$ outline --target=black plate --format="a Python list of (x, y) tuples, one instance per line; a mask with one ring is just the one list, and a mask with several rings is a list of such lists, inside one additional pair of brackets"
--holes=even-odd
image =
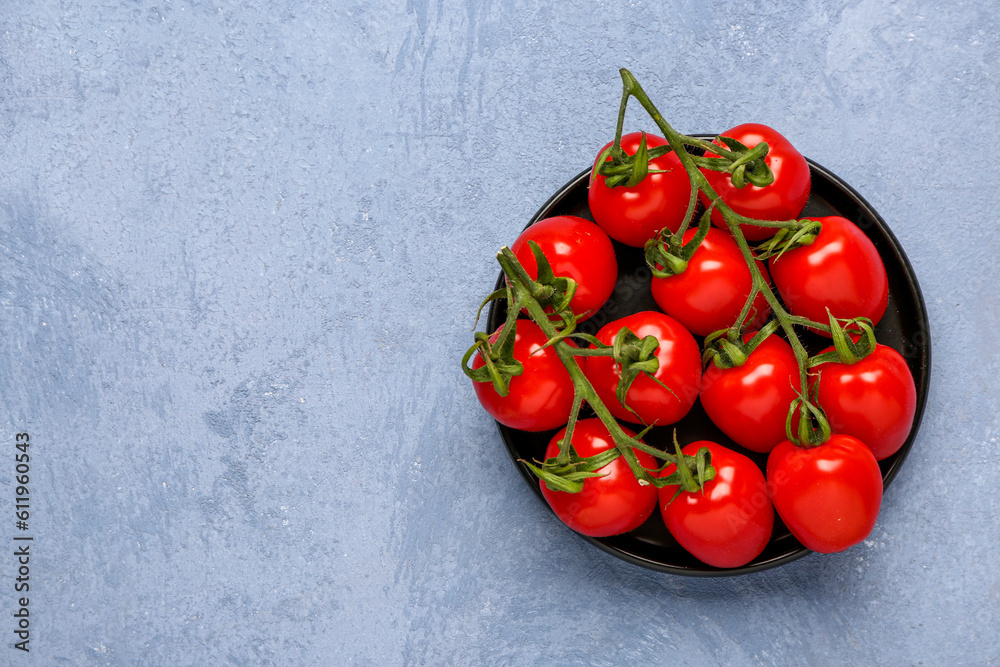
[[(909, 452), (918, 431), (928, 392), (930, 365), (930, 332), (924, 302), (910, 263), (892, 232), (874, 209), (843, 180), (810, 160), (812, 180), (811, 195), (801, 218), (840, 215), (855, 222), (873, 242), (885, 263), (889, 285), (888, 309), (876, 329), (877, 340), (899, 351), (908, 363), (917, 387), (917, 409), (909, 437), (898, 453), (880, 462), (885, 488), (891, 483)], [(692, 576), (723, 576), (756, 572), (794, 561), (810, 552), (795, 539), (777, 516), (771, 541), (758, 557), (741, 568), (719, 569), (700, 562), (679, 546), (664, 526), (659, 511), (655, 511), (648, 521), (633, 532), (609, 538), (581, 537), (609, 553), (633, 563), (669, 573)], [(615, 291), (605, 306), (578, 329), (594, 334), (603, 324), (639, 310), (659, 310), (650, 290), (650, 275), (641, 250), (614, 242), (619, 269)], [(651, 430), (644, 439), (651, 446), (667, 449), (675, 427), (681, 444), (705, 438), (743, 452), (764, 468), (767, 455), (747, 451), (736, 445), (709, 420), (698, 401), (680, 423)], [(542, 499), (537, 479), (518, 459), (539, 460), (555, 431), (536, 433), (520, 431), (498, 424), (502, 438), (515, 464), (532, 490)], [(587, 201), (588, 168), (560, 189), (533, 217), (528, 225), (555, 215), (573, 215), (592, 220)], [(507, 310), (502, 302), (493, 302), (488, 315), (488, 331), (494, 331), (504, 320)], [(829, 345), (829, 340), (805, 331), (799, 336), (811, 355)], [(503, 287), (503, 274), (497, 280), (497, 290)]]

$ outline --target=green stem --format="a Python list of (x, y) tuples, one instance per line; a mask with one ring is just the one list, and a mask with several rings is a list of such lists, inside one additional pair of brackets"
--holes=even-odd
[(564, 436), (559, 446), (559, 454), (557, 458), (557, 463), (564, 466), (569, 464), (570, 460), (570, 449), (575, 428), (583, 402), (583, 397), (580, 393), (575, 393), (569, 417), (569, 420), (565, 428)]
[(693, 187), (703, 191), (710, 201), (714, 201), (733, 237), (751, 273), (753, 284), (752, 292), (758, 289), (764, 296), (791, 345), (799, 370), (801, 387), (805, 390), (808, 386), (807, 370), (808, 354), (795, 332), (791, 314), (785, 310), (764, 278), (739, 225), (743, 223), (771, 227), (791, 227), (798, 224), (796, 220), (784, 221), (761, 221), (745, 217), (732, 210), (717, 194), (683, 147), (687, 138), (680, 134), (665, 120), (634, 77), (627, 69), (620, 69), (625, 94), (636, 98), (664, 134), (687, 173)]
[[(693, 186), (706, 194), (710, 201), (715, 201), (715, 207), (725, 216), (736, 220), (738, 224), (749, 224), (768, 227), (789, 228), (797, 226), (798, 220), (770, 221), (758, 220), (744, 216), (732, 210), (715, 192), (702, 172), (695, 164), (683, 146), (701, 141), (678, 133), (662, 116), (638, 82), (627, 69), (620, 70), (624, 85), (623, 101), (627, 95), (633, 96), (647, 112), (668, 141), (685, 169)], [(720, 153), (724, 150), (713, 144), (706, 145), (713, 146), (712, 150)], [(622, 123), (622, 114), (618, 123)]]
[(623, 130), (625, 111), (628, 102), (629, 94), (627, 90), (623, 90), (622, 98), (621, 98), (615, 136), (612, 147), (612, 154), (614, 162), (622, 159), (623, 153), (621, 146), (621, 141)]
[(753, 282), (751, 290), (739, 315), (735, 322), (729, 329), (727, 337), (732, 342), (737, 342), (741, 331), (744, 326), (757, 295), (760, 294), (760, 290), (755, 282)]
[[(641, 466), (633, 450), (637, 449), (660, 459), (676, 463), (673, 456), (629, 436), (618, 423), (599, 397), (577, 361), (575, 351), (565, 340), (559, 340), (552, 346), (569, 373), (575, 389), (574, 403), (586, 401), (608, 429), (617, 448), (640, 483), (652, 484), (652, 478), (647, 470)], [(508, 247), (503, 247), (496, 257), (505, 274), (512, 280), (515, 291), (515, 302), (524, 308), (549, 339), (556, 338), (560, 333), (537, 301), (531, 297), (531, 280)]]
[(822, 324), (802, 316), (789, 315), (789, 320), (794, 324), (799, 325), (804, 327), (808, 327), (827, 332), (828, 334), (830, 332), (830, 328), (829, 324)]
[(695, 137), (691, 137), (682, 135), (685, 145), (694, 146), (728, 159), (736, 159), (738, 154), (729, 150), (727, 147), (718, 145), (710, 141)]
[(613, 357), (614, 353), (613, 348), (609, 347), (604, 348), (571, 348), (570, 353), (576, 357)]
[(679, 244), (683, 242), (683, 237), (694, 217), (697, 205), (697, 197), (698, 191), (696, 188), (692, 188), (685, 216), (681, 224), (678, 228), (677, 232), (674, 233), (673, 237), (677, 239)]

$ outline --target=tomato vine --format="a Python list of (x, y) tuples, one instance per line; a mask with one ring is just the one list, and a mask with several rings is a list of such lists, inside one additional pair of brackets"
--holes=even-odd
[[(751, 274), (751, 289), (737, 318), (729, 327), (710, 334), (705, 340), (705, 361), (724, 369), (741, 365), (766, 338), (781, 328), (795, 357), (801, 391), (788, 410), (785, 433), (793, 444), (806, 448), (820, 446), (830, 438), (830, 428), (824, 412), (809, 395), (809, 368), (830, 358), (811, 360), (794, 327), (806, 327), (831, 335), (839, 353), (855, 358), (875, 345), (868, 343), (854, 344), (832, 315), (826, 324), (787, 311), (764, 275), (760, 261), (814, 242), (823, 227), (817, 220), (766, 220), (749, 217), (734, 210), (715, 190), (703, 170), (727, 173), (735, 187), (766, 187), (775, 180), (766, 160), (769, 148), (765, 141), (749, 147), (730, 137), (718, 137), (716, 143), (679, 133), (666, 121), (633, 75), (627, 69), (620, 69), (623, 87), (614, 140), (599, 154), (592, 169), (591, 182), (601, 175), (604, 188), (633, 187), (662, 170), (650, 169), (650, 162), (673, 152), (691, 184), (686, 211), (676, 230), (664, 228), (657, 237), (646, 242), (645, 255), (652, 272), (661, 277), (682, 273), (707, 234), (713, 213), (719, 213)], [(537, 244), (529, 242), (537, 268), (537, 279), (531, 277), (508, 246), (496, 255), (506, 279), (506, 287), (490, 295), (483, 304), (500, 299), (507, 301), (507, 320), (499, 337), (493, 342), (481, 332), (463, 359), (463, 369), (475, 382), (490, 382), (502, 397), (512, 377), (524, 369), (512, 355), (510, 338), (522, 311), (537, 324), (568, 371), (574, 387), (574, 400), (557, 455), (540, 462), (524, 462), (542, 481), (562, 491), (580, 491), (583, 482), (613, 458), (623, 457), (640, 484), (662, 487), (667, 483), (658, 474), (669, 464), (682, 466), (685, 480), (706, 464), (707, 451), (696, 456), (669, 453), (645, 444), (641, 439), (653, 424), (634, 436), (620, 425), (599, 396), (580, 364), (581, 357), (608, 356), (623, 364), (622, 383), (616, 395), (620, 403), (632, 382), (640, 373), (652, 377), (659, 365), (653, 351), (658, 343), (654, 337), (641, 338), (624, 328), (612, 346), (576, 331), (577, 324), (592, 313), (578, 314), (569, 308), (578, 284), (571, 278), (555, 275)], [(617, 451), (588, 458), (577, 456), (570, 443), (584, 403), (608, 429)], [(650, 148), (644, 133), (632, 156), (622, 149), (625, 108), (633, 98), (644, 108), (667, 142)], [(744, 330), (760, 296), (768, 304), (773, 318), (754, 336), (744, 337)], [(774, 228), (777, 233), (754, 249), (749, 243), (740, 225)], [(694, 221), (700, 195), (706, 200), (706, 209), (686, 244), (681, 241)], [(663, 462), (659, 470), (641, 466), (635, 451), (644, 452)], [(479, 368), (469, 369), (468, 362), (475, 353), (484, 357)], [(870, 329), (845, 320), (867, 339)], [(588, 348), (569, 343), (572, 339), (587, 342)]]

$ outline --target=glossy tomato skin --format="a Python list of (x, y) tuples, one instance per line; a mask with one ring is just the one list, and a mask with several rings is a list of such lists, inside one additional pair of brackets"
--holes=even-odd
[[(681, 323), (695, 335), (704, 336), (732, 325), (740, 313), (752, 286), (751, 274), (733, 238), (725, 232), (711, 228), (690, 259), (685, 272), (666, 278), (652, 277), (652, 294), (658, 306)], [(759, 294), (755, 299), (746, 327), (756, 329), (763, 325), (770, 313), (770, 309), (763, 295)], [(696, 233), (697, 229), (690, 229), (682, 237), (686, 244)], [(764, 277), (768, 280), (768, 273), (764, 264), (758, 261), (757, 265)]]
[[(518, 320), (514, 346), (514, 356), (524, 367), (523, 374), (511, 377), (508, 396), (501, 397), (490, 382), (474, 382), (474, 389), (481, 404), (494, 419), (511, 428), (528, 431), (543, 431), (557, 428), (567, 423), (574, 396), (574, 386), (567, 370), (552, 347), (541, 349), (548, 339), (536, 323), (530, 320)], [(485, 365), (481, 355), (477, 354), (473, 356), (472, 368), (476, 369)], [(503, 328), (502, 325), (490, 338), (494, 342)]]
[(511, 250), (532, 279), (537, 279), (537, 264), (528, 242), (536, 241), (552, 268), (554, 275), (571, 278), (577, 282), (577, 289), (571, 302), (571, 309), (584, 320), (596, 313), (604, 304), (613, 292), (617, 277), (617, 264), (614, 248), (609, 237), (599, 226), (588, 220), (573, 216), (558, 216), (542, 220), (530, 226), (522, 232), (511, 246)]
[[(706, 564), (722, 568), (740, 567), (750, 562), (762, 552), (771, 537), (774, 520), (774, 512), (767, 489), (764, 475), (754, 462), (745, 456), (711, 441), (696, 441), (682, 448), (684, 454), (694, 456), (703, 445), (711, 451), (711, 462), (716, 470), (716, 476), (705, 484), (702, 493), (682, 492), (674, 498), (678, 487), (673, 485), (661, 488), (659, 492), (659, 504), (666, 527), (682, 547)], [(675, 466), (671, 465), (660, 474), (665, 477), (675, 471)]]
[[(782, 135), (772, 128), (761, 124), (747, 123), (735, 127), (721, 134), (736, 139), (751, 149), (761, 142), (767, 142), (769, 150), (765, 160), (774, 174), (774, 182), (762, 188), (749, 184), (738, 190), (733, 184), (729, 174), (707, 170), (703, 170), (704, 175), (721, 199), (740, 215), (763, 220), (786, 220), (798, 218), (808, 201), (811, 185), (811, 177), (808, 164), (802, 154)], [(759, 241), (773, 236), (778, 229), (751, 225), (740, 225), (741, 230), (748, 241)], [(713, 211), (712, 222), (719, 228), (728, 229), (720, 213)], [(708, 198), (701, 194), (701, 200), (707, 206)], [(715, 157), (711, 153), (705, 157)]]
[[(754, 452), (767, 453), (786, 438), (785, 425), (790, 404), (796, 397), (801, 386), (798, 368), (794, 354), (788, 343), (777, 335), (771, 334), (749, 356), (745, 365), (728, 369), (719, 369), (713, 362), (707, 365), (703, 378), (701, 397), (702, 406), (713, 423), (736, 443)], [(756, 332), (748, 332), (744, 337), (745, 342), (750, 340)]]
[[(604, 176), (599, 175), (590, 182), (588, 193), (589, 208), (596, 222), (614, 239), (629, 246), (642, 247), (647, 240), (653, 238), (664, 226), (674, 230), (678, 229), (685, 215), (691, 192), (690, 180), (676, 155), (672, 152), (648, 162), (650, 170), (664, 170), (664, 173), (650, 173), (635, 187), (607, 187)], [(621, 147), (628, 155), (634, 155), (640, 146), (641, 132), (622, 135)], [(647, 133), (647, 147), (652, 148), (668, 144), (664, 138)], [(611, 144), (607, 144), (599, 151), (598, 156)]]
[(828, 323), (827, 308), (837, 318), (868, 317), (877, 325), (886, 311), (888, 300), (888, 283), (885, 267), (873, 243), (854, 223), (840, 216), (814, 218), (822, 224), (822, 229), (812, 244), (790, 250), (769, 260), (769, 266), (774, 283), (790, 312), (822, 324)]
[(616, 390), (621, 373), (620, 366), (609, 357), (585, 357), (584, 371), (601, 400), (616, 417), (624, 421), (662, 426), (677, 422), (688, 413), (698, 395), (701, 382), (700, 351), (693, 335), (676, 320), (657, 311), (642, 311), (611, 322), (600, 329), (596, 336), (602, 343), (611, 345), (619, 330), (626, 327), (640, 338), (650, 335), (656, 336), (660, 343), (656, 351), (659, 366), (654, 376), (664, 387), (643, 373), (636, 377), (626, 396), (626, 402), (637, 413), (639, 418), (617, 401)]
[(868, 446), (850, 435), (835, 434), (823, 445), (807, 449), (798, 447), (789, 441), (782, 442), (770, 452), (767, 464), (767, 481), (775, 509), (791, 532), (806, 548), (823, 553), (840, 552), (865, 539), (872, 531), (880, 509), (883, 487), (879, 466)]
[[(624, 458), (620, 457), (598, 471), (603, 476), (585, 479), (582, 490), (576, 494), (550, 490), (544, 481), (540, 483), (542, 495), (559, 518), (573, 530), (592, 537), (607, 537), (627, 532), (639, 527), (655, 511), (658, 495), (653, 485), (640, 486)], [(615, 446), (606, 426), (597, 418), (579, 420), (574, 430), (572, 444), (578, 455), (582, 457), (593, 456)], [(547, 446), (545, 458), (558, 456), (560, 441), (566, 432), (564, 428), (556, 434)], [(640, 464), (649, 471), (659, 467), (653, 456), (634, 449)], [(623, 429), (631, 436), (636, 435), (631, 430)]]
[[(878, 344), (868, 356), (853, 364), (833, 363), (821, 364), (813, 370), (810, 379), (811, 388), (818, 386), (817, 401), (824, 410), (833, 432), (854, 436), (866, 444), (872, 451), (876, 459), (880, 461), (894, 454), (902, 447), (910, 433), (916, 409), (917, 396), (913, 377), (907, 364), (900, 354), (890, 347)], [(831, 345), (823, 353), (835, 350)]]

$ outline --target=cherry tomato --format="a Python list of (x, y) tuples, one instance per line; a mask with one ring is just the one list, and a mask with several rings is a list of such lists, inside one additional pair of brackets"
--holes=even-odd
[[(712, 441), (696, 441), (682, 448), (684, 454), (694, 456), (703, 445), (711, 451), (711, 464), (716, 468), (716, 476), (704, 485), (702, 492), (691, 493), (683, 491), (674, 499), (678, 486), (672, 485), (662, 487), (659, 492), (660, 507), (666, 527), (682, 547), (700, 560), (715, 567), (730, 568), (745, 565), (761, 553), (770, 539), (774, 520), (774, 512), (769, 496), (764, 475), (758, 467), (747, 457)], [(660, 474), (665, 477), (675, 471), (675, 466), (671, 465)]]
[(767, 461), (767, 479), (775, 509), (791, 532), (806, 548), (823, 553), (843, 551), (866, 538), (872, 531), (880, 508), (883, 490), (882, 479), (878, 464), (868, 446), (850, 435), (834, 434), (825, 444), (811, 448), (801, 448), (786, 440), (772, 450)]
[[(606, 537), (630, 531), (640, 526), (653, 513), (657, 503), (657, 489), (651, 485), (641, 486), (624, 459), (620, 456), (597, 472), (604, 476), (585, 479), (580, 493), (570, 493), (550, 490), (544, 481), (540, 483), (541, 492), (557, 516), (573, 530), (592, 537)], [(597, 418), (578, 420), (574, 430), (572, 444), (577, 454), (582, 457), (593, 456), (615, 446), (607, 427)], [(551, 439), (544, 454), (547, 459), (559, 454), (559, 442), (565, 434), (564, 428)], [(638, 450), (634, 450), (640, 464), (650, 471), (658, 467), (655, 457)], [(627, 434), (634, 437), (636, 433), (624, 428)]]
[[(916, 409), (916, 390), (914, 380), (907, 364), (900, 354), (890, 347), (878, 344), (868, 356), (851, 365), (833, 362), (821, 364), (813, 370), (810, 381), (811, 387), (818, 386), (817, 401), (824, 410), (833, 432), (853, 436), (865, 443), (872, 451), (877, 460), (882, 460), (894, 454), (902, 447), (910, 433)], [(835, 350), (831, 346), (823, 353)]]
[[(703, 170), (706, 179), (723, 201), (739, 214), (762, 220), (788, 220), (798, 218), (809, 197), (811, 182), (809, 166), (805, 159), (785, 137), (772, 128), (761, 124), (747, 123), (735, 127), (721, 134), (736, 139), (751, 149), (761, 142), (768, 143), (769, 151), (764, 159), (774, 174), (774, 182), (762, 188), (748, 183), (739, 190), (732, 184), (731, 175), (721, 172)], [(755, 241), (771, 238), (778, 229), (751, 225), (740, 225), (741, 230), (747, 240)], [(713, 211), (712, 221), (717, 227), (728, 229), (719, 211)], [(702, 193), (701, 200), (707, 207), (709, 199)], [(705, 157), (718, 157), (707, 152)], [(716, 139), (715, 144), (725, 146)]]
[[(607, 187), (604, 176), (599, 175), (590, 182), (588, 196), (590, 210), (596, 222), (614, 239), (629, 246), (642, 247), (647, 240), (652, 238), (665, 226), (673, 230), (678, 229), (685, 215), (691, 192), (690, 180), (676, 155), (671, 153), (649, 161), (649, 170), (663, 170), (664, 173), (650, 173), (634, 187)], [(641, 132), (622, 135), (621, 146), (628, 155), (634, 155), (640, 146)], [(666, 140), (656, 135), (646, 134), (647, 147), (652, 148), (668, 144)], [(599, 152), (598, 157), (611, 144), (609, 143)]]
[(616, 418), (633, 423), (655, 424), (661, 426), (677, 422), (687, 414), (699, 393), (701, 374), (700, 351), (694, 338), (677, 320), (656, 311), (642, 311), (611, 322), (600, 329), (595, 337), (603, 343), (611, 345), (619, 331), (625, 326), (640, 338), (652, 335), (658, 339), (659, 345), (655, 352), (659, 365), (652, 378), (642, 374), (635, 378), (626, 396), (626, 402), (636, 413), (635, 415), (617, 401), (616, 390), (621, 374), (621, 367), (610, 357), (585, 357), (584, 371), (601, 400)]
[(888, 281), (883, 262), (871, 240), (851, 221), (839, 216), (814, 218), (822, 224), (822, 229), (812, 244), (790, 250), (769, 260), (771, 275), (780, 294), (790, 312), (823, 324), (828, 323), (827, 308), (837, 318), (869, 317), (876, 325), (886, 311), (888, 300)]
[[(702, 405), (712, 422), (736, 443), (752, 451), (766, 453), (786, 439), (785, 426), (790, 403), (797, 397), (801, 384), (798, 367), (793, 351), (787, 342), (778, 336), (771, 334), (749, 356), (744, 365), (728, 369), (720, 369), (713, 363), (708, 364), (703, 377), (701, 396)], [(744, 334), (744, 342), (749, 341), (755, 332)]]
[[(474, 382), (474, 389), (481, 404), (494, 419), (511, 428), (528, 431), (543, 431), (557, 428), (567, 423), (574, 399), (574, 386), (567, 370), (553, 347), (543, 348), (548, 339), (535, 322), (528, 320), (517, 320), (513, 355), (524, 367), (523, 373), (510, 379), (508, 396), (501, 397), (490, 382)], [(473, 356), (472, 369), (481, 368), (484, 364), (482, 356), (477, 354)], [(490, 338), (494, 342), (503, 328), (502, 325)]]
[(532, 279), (537, 279), (537, 263), (528, 243), (529, 239), (538, 244), (556, 276), (569, 277), (577, 282), (577, 289), (570, 305), (582, 322), (600, 309), (613, 292), (617, 277), (617, 264), (613, 245), (605, 232), (597, 225), (589, 220), (572, 216), (558, 216), (539, 221), (523, 231), (511, 246), (512, 251)]
[[(652, 277), (652, 294), (660, 308), (680, 322), (695, 335), (703, 336), (732, 325), (741, 312), (752, 286), (751, 274), (733, 238), (721, 230), (711, 229), (692, 255), (685, 272), (666, 278)], [(751, 314), (747, 319), (747, 328), (759, 328), (767, 319), (771, 309), (761, 293), (754, 300)], [(697, 230), (689, 229), (682, 238), (685, 243), (693, 237)], [(763, 276), (768, 280), (768, 274), (763, 262), (756, 262)]]

